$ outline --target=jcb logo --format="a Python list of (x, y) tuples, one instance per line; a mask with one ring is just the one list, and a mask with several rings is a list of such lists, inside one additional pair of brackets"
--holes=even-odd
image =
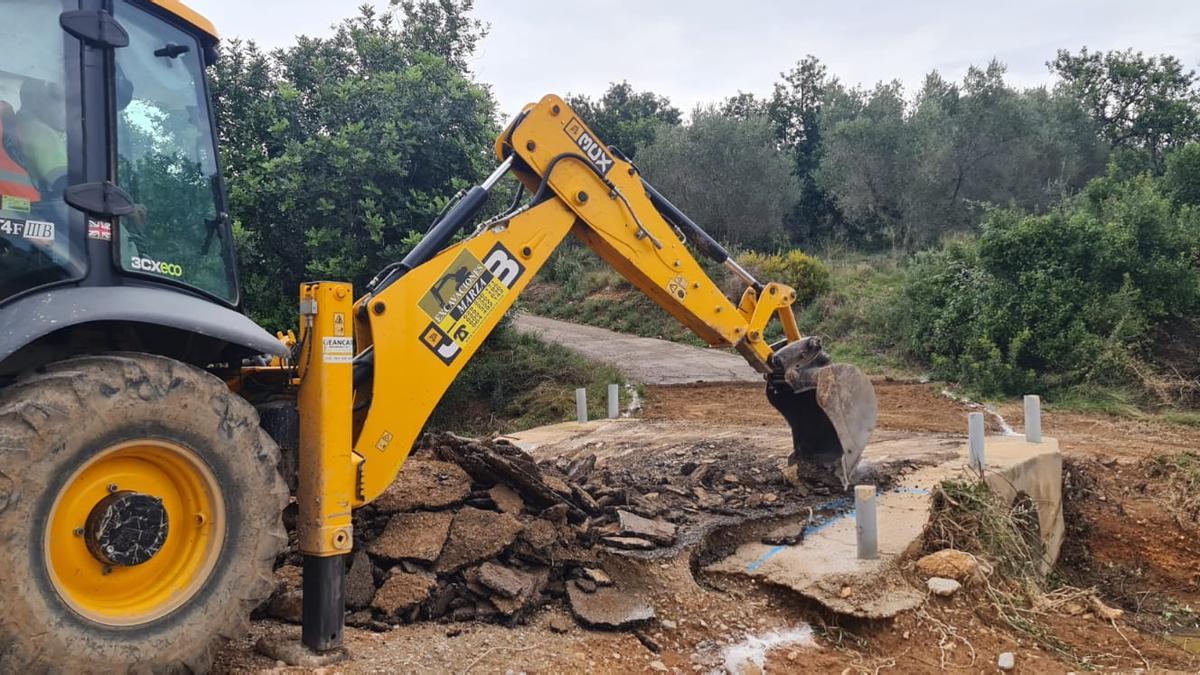
[(601, 174), (606, 176), (614, 164), (614, 160), (608, 155), (606, 150), (576, 118), (572, 118), (565, 128), (566, 133), (571, 137)]
[(132, 269), (140, 271), (174, 277), (178, 278), (183, 276), (183, 270), (181, 266), (177, 264), (160, 262), (147, 258), (141, 257), (134, 257), (130, 260)]

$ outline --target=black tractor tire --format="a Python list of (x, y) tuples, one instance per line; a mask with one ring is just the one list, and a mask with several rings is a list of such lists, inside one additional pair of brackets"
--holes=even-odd
[[(72, 358), (41, 369), (0, 390), (0, 672), (206, 672), (224, 641), (244, 635), (252, 612), (274, 589), (273, 563), (287, 541), (281, 518), (289, 494), (277, 470), (278, 448), (260, 428), (255, 409), (212, 374), (171, 359), (137, 352)], [(214, 564), (189, 599), (163, 616), (134, 626), (116, 626), (89, 620), (69, 606), (51, 581), (45, 550), (47, 522), (57, 494), (76, 470), (102, 449), (143, 438), (155, 438), (187, 448), (210, 469), (225, 510), (224, 536)]]

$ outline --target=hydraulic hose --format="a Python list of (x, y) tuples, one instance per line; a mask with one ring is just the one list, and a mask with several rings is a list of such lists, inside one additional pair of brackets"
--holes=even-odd
[(726, 249), (644, 179), (641, 180), (642, 184), (652, 203), (662, 217), (682, 231), (701, 253), (718, 263), (723, 265), (757, 291), (762, 291), (763, 285), (732, 258)]

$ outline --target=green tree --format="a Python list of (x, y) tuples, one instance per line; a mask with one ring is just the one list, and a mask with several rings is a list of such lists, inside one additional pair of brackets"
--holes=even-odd
[(1175, 151), (1167, 156), (1164, 178), (1164, 188), (1176, 204), (1187, 205), (1200, 208), (1200, 143), (1191, 143)]
[(961, 83), (948, 82), (936, 72), (930, 73), (910, 104), (897, 83), (877, 85), (871, 92), (845, 88), (835, 82), (826, 86), (818, 124), (823, 134), (815, 179), (818, 188), (832, 199), (843, 218), (842, 231), (868, 245), (889, 242), (894, 252), (932, 245), (948, 234), (973, 231), (987, 206), (1016, 207), (1041, 213), (1080, 189), (1104, 170), (1108, 145), (1098, 138), (1094, 124), (1069, 97), (1038, 88), (1021, 91), (1005, 83), (1005, 66), (994, 61), (984, 68), (971, 67)]
[(681, 112), (671, 105), (667, 98), (648, 91), (635, 91), (628, 81), (610, 84), (609, 88), (599, 98), (594, 100), (584, 95), (569, 95), (566, 100), (590, 128), (597, 133), (605, 144), (615, 146), (627, 156), (633, 159), (642, 147), (654, 140), (658, 128), (663, 125), (678, 126), (681, 121)]
[(1167, 55), (1147, 56), (1133, 50), (1096, 52), (1083, 48), (1077, 55), (1062, 49), (1048, 66), (1060, 79), (1063, 90), (1073, 96), (1098, 124), (1105, 138), (1116, 148), (1134, 151), (1145, 155), (1147, 166), (1161, 172), (1163, 158), (1169, 150), (1196, 139), (1200, 133), (1200, 92), (1194, 71), (1185, 69), (1176, 57)]
[(1068, 194), (1082, 189), (1086, 182), (1103, 171), (1106, 154), (1089, 120), (1064, 97), (1049, 95), (1043, 88), (1020, 91), (1005, 83), (1005, 65), (993, 60), (986, 68), (970, 67), (961, 85), (947, 82), (935, 72), (929, 75), (914, 104), (910, 120), (915, 138), (916, 152), (911, 189), (916, 193), (909, 201), (913, 209), (906, 217), (916, 224), (919, 242), (928, 242), (945, 233), (971, 229), (983, 205), (1013, 206), (1041, 212)]
[(846, 90), (839, 85), (832, 87), (822, 113), (826, 130), (825, 143), (816, 177), (817, 186), (835, 199), (839, 208), (854, 228), (852, 235), (867, 244), (889, 242), (893, 250), (908, 249), (916, 239), (908, 216), (915, 148), (900, 82), (881, 83), (869, 92), (858, 89)]
[(762, 117), (739, 119), (722, 115), (715, 107), (696, 108), (688, 125), (661, 128), (657, 137), (639, 153), (639, 164), (646, 178), (713, 236), (728, 243), (767, 248), (776, 247), (784, 237), (783, 222), (800, 195), (789, 157), (777, 148), (769, 121)]
[(766, 103), (766, 112), (774, 128), (777, 141), (791, 152), (794, 159), (794, 172), (799, 181), (801, 193), (796, 205), (786, 220), (787, 229), (798, 242), (809, 242), (828, 237), (843, 226), (843, 217), (835, 202), (818, 183), (816, 175), (824, 148), (822, 141), (821, 111), (831, 87), (837, 86), (837, 79), (829, 76), (826, 67), (814, 56), (808, 55), (787, 72), (781, 74), (781, 80), (774, 85), (773, 93)]
[(470, 2), (404, 2), (381, 14), (364, 5), (358, 16), (340, 23), (331, 38), (299, 38), (294, 46), (264, 55), (251, 44), (230, 42), (214, 75), (214, 97), (221, 129), (248, 311), (264, 325), (283, 327), (294, 323), (294, 298), (299, 282), (314, 278), (348, 279), (360, 287), (384, 265), (401, 257), (457, 190), (480, 178), (490, 164), (489, 148), (497, 132), (493, 100), (485, 87), (474, 82), (462, 66), (483, 30), (466, 16)]
[(744, 120), (756, 117), (763, 117), (767, 116), (768, 101), (757, 97), (752, 93), (739, 91), (735, 96), (727, 97), (721, 104), (719, 108), (721, 114), (735, 119)]
[(467, 72), (469, 59), (474, 53), (478, 42), (487, 35), (487, 26), (481, 21), (470, 16), (475, 0), (391, 0), (393, 5), (398, 4), (402, 10), (404, 18), (399, 31), (399, 42), (411, 55), (421, 52), (440, 56), (460, 72)]

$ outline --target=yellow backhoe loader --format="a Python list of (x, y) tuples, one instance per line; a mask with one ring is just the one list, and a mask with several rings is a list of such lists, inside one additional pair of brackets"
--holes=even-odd
[[(241, 314), (238, 285), (204, 69), (216, 55), (216, 33), (208, 21), (175, 0), (5, 0), (0, 10), (0, 431), (0, 671), (204, 671), (221, 642), (244, 631), (249, 614), (273, 590), (272, 564), (287, 541), (280, 516), (290, 496), (279, 470), (281, 450), (298, 452), (298, 546), (304, 557), (302, 642), (318, 652), (338, 648), (342, 638), (344, 573), (353, 540), (351, 512), (378, 497), (396, 476), (438, 400), (552, 253), (570, 233), (713, 347), (733, 347), (765, 378), (767, 398), (791, 424), (797, 460), (824, 467), (847, 481), (875, 424), (875, 398), (869, 381), (853, 367), (830, 364), (817, 339), (802, 335), (792, 314), (793, 288), (757, 280), (645, 179), (615, 148), (606, 147), (560, 97), (548, 96), (521, 111), (495, 142), (498, 169), (445, 212), (411, 254), (381, 271), (359, 296), (347, 283), (320, 280), (299, 288), (299, 340), (271, 335)], [(478, 222), (489, 191), (510, 172), (529, 197), (498, 217)], [(738, 302), (730, 302), (689, 251), (690, 247), (726, 266), (749, 286)], [(775, 319), (786, 337), (772, 345), (764, 335)]]

